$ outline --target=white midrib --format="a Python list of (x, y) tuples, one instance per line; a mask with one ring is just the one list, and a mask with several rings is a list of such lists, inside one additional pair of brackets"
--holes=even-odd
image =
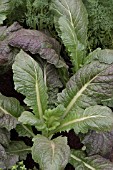
[(55, 145), (53, 141), (51, 141), (52, 153), (52, 163), (53, 163), (55, 152)]
[(81, 118), (76, 119), (63, 124), (57, 128), (60, 129), (66, 126), (79, 122), (89, 119), (96, 118), (103, 118), (107, 116), (97, 115), (93, 116), (95, 115), (91, 116), (88, 116)]
[(87, 83), (81, 88), (71, 101), (68, 105), (64, 114), (63, 113), (63, 118), (67, 115), (69, 111), (70, 111), (77, 100), (82, 94), (90, 84), (98, 75), (97, 75), (94, 77)]
[(37, 74), (36, 77), (36, 96), (37, 100), (36, 98), (37, 102), (38, 109), (40, 120), (44, 121), (43, 120), (43, 114), (42, 107), (40, 99), (39, 87), (37, 78)]
[(1, 110), (6, 114), (10, 115), (10, 113), (6, 111), (6, 110), (1, 107), (0, 106), (0, 110)]
[(72, 154), (71, 153), (71, 158), (72, 158), (79, 162), (83, 162), (84, 165), (91, 170), (97, 170), (88, 164), (84, 162), (84, 161)]
[(65, 8), (68, 12), (70, 17), (70, 21), (73, 28), (74, 28), (73, 19), (72, 20), (72, 15), (70, 11), (70, 9), (66, 0), (65, 2), (67, 6), (68, 10)]
[(38, 81), (36, 67), (35, 69), (35, 64), (34, 66), (36, 79), (35, 89), (36, 87), (36, 98), (38, 110), (40, 119), (41, 120), (43, 121), (43, 113), (42, 106), (40, 98), (40, 94)]

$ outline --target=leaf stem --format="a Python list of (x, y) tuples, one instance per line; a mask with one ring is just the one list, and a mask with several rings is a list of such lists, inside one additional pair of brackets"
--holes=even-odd
[(8, 151), (5, 153), (11, 153), (9, 154), (13, 153), (17, 153), (25, 151), (31, 151), (31, 146), (30, 148), (22, 149), (14, 151), (13, 150), (9, 152)]
[(33, 137), (35, 137), (35, 134), (28, 128), (24, 125), (22, 123), (23, 128), (28, 131), (31, 135)]
[(71, 153), (71, 158), (72, 158), (77, 161), (80, 162), (82, 162), (88, 169), (93, 170), (97, 170), (91, 166), (87, 163), (85, 162), (81, 159), (72, 154)]

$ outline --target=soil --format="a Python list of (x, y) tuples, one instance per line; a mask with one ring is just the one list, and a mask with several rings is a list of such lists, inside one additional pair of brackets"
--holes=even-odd
[[(14, 90), (13, 75), (12, 70), (9, 70), (8, 72), (2, 75), (0, 75), (0, 92), (4, 95), (8, 97), (14, 97), (19, 100), (22, 105), (23, 103), (24, 96), (18, 93)], [(80, 149), (82, 146), (82, 144), (81, 144), (79, 139), (75, 134), (73, 130), (72, 129), (69, 133), (65, 132), (60, 133), (62, 134), (57, 134), (53, 137), (60, 136), (58, 135), (66, 136), (68, 139), (68, 145), (71, 147), (69, 148), (76, 149)], [(32, 141), (27, 137), (18, 137), (18, 135), (15, 130), (12, 130), (11, 133), (11, 140), (18, 140), (16, 141), (23, 140), (28, 146), (32, 146)], [(35, 163), (32, 158), (31, 154), (28, 154), (27, 158), (24, 162), (25, 165), (27, 169), (33, 169), (34, 166), (36, 166), (38, 170), (38, 164)], [(69, 164), (68, 164), (65, 169), (66, 170), (74, 170), (73, 166)]]

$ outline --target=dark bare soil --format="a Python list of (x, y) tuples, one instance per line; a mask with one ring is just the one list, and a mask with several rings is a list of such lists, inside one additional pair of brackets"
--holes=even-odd
[[(20, 102), (22, 105), (23, 103), (24, 96), (18, 93), (14, 90), (13, 77), (13, 75), (12, 70), (9, 70), (8, 72), (3, 75), (0, 75), (0, 92), (4, 95), (8, 97), (13, 97), (17, 98)], [(70, 147), (70, 148), (75, 149), (80, 149), (82, 146), (82, 144), (81, 144), (79, 139), (72, 130), (68, 133), (66, 132), (62, 132), (62, 134), (57, 134), (53, 137), (60, 136), (58, 135), (66, 136), (68, 139), (68, 143)], [(32, 146), (32, 141), (27, 137), (18, 137), (18, 134), (14, 131), (16, 130), (12, 130), (11, 133), (11, 140), (23, 140), (27, 145)], [(32, 156), (29, 154), (27, 157), (27, 158), (24, 162), (27, 169), (33, 169), (34, 166), (36, 166), (38, 170), (38, 164), (37, 164), (32, 160)], [(73, 166), (69, 164), (68, 164), (65, 169), (66, 170), (74, 170)]]

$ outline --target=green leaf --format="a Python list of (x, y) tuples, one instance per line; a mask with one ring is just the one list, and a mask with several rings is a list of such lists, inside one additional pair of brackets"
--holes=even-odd
[(58, 95), (58, 104), (63, 104), (66, 109), (65, 114), (64, 112), (63, 118), (67, 116), (69, 113), (73, 111), (76, 112), (81, 108), (82, 109), (84, 109), (90, 106), (93, 106), (98, 104), (102, 104), (102, 102), (103, 100), (111, 98), (113, 95), (113, 64), (109, 65), (110, 64), (101, 63), (98, 61), (94, 61), (80, 69), (79, 70), (76, 74), (71, 77), (66, 86), (66, 89), (63, 90), (61, 94), (60, 92)]
[(7, 97), (3, 95), (0, 93), (0, 108), (2, 111), (3, 109), (5, 113), (5, 110), (7, 114), (8, 113), (13, 116), (17, 118), (19, 117), (24, 110), (25, 109), (21, 106), (20, 105), (19, 101), (15, 98), (11, 97)]
[(22, 123), (23, 124), (34, 126), (39, 130), (41, 130), (45, 128), (45, 124), (32, 113), (28, 111), (24, 111), (19, 118), (18, 121)]
[(14, 155), (19, 155), (20, 160), (26, 159), (27, 154), (31, 152), (31, 147), (27, 146), (23, 141), (12, 141), (9, 145), (9, 146), (6, 150), (7, 153), (11, 155), (11, 154)]
[(24, 111), (19, 118), (18, 121), (22, 122), (23, 124), (27, 124), (33, 126), (34, 124), (34, 126), (41, 120), (37, 119), (37, 118), (34, 114), (28, 111)]
[(7, 14), (7, 11), (9, 7), (9, 2), (8, 4), (9, 0), (0, 0), (0, 24), (3, 24), (3, 22), (6, 18)]
[(18, 124), (15, 129), (16, 129), (17, 132), (19, 136), (23, 136), (23, 137), (27, 136), (28, 137), (33, 137), (32, 133), (33, 135), (33, 132), (31, 126), (27, 125), (23, 127), (23, 126), (24, 125)]
[(38, 135), (33, 139), (34, 143), (32, 149), (32, 156), (35, 162), (39, 163), (41, 169), (44, 170), (63, 170), (68, 162), (68, 161), (70, 154), (70, 150), (68, 144), (67, 146), (67, 141), (66, 137), (59, 137), (55, 139), (51, 140), (50, 140), (43, 136), (39, 135)]
[(62, 131), (69, 130), (73, 128), (76, 133), (83, 132), (81, 133), (85, 133), (89, 131), (87, 130), (90, 129), (100, 131), (107, 131), (112, 129), (113, 127), (113, 114), (111, 110), (108, 107), (104, 106), (94, 105), (96, 106), (91, 106), (85, 109), (86, 110), (81, 110), (77, 112), (73, 112), (64, 119), (61, 121), (60, 126), (54, 131), (57, 132)]
[(113, 50), (109, 49), (106, 49), (102, 50), (99, 48), (97, 48), (97, 49), (90, 53), (85, 59), (85, 64), (91, 63), (92, 61), (97, 60), (101, 62), (101, 63), (112, 64), (113, 62)]
[(43, 120), (43, 114), (45, 110), (47, 107), (47, 90), (43, 80), (43, 76), (42, 71), (37, 62), (26, 53), (25, 52), (21, 50), (19, 54), (16, 56), (15, 61), (13, 65), (14, 79), (15, 85), (15, 89), (19, 92), (26, 96), (25, 100), (23, 101), (29, 106), (33, 109), (33, 111), (37, 117), (37, 118), (41, 118), (39, 119)]
[(58, 105), (57, 107), (53, 109), (49, 109), (45, 111), (44, 117), (46, 121), (46, 126), (47, 124), (48, 131), (55, 130), (60, 124), (60, 119), (63, 114), (65, 110), (64, 106), (62, 105)]
[(73, 151), (71, 155), (70, 163), (73, 165), (76, 170), (113, 170), (113, 163), (108, 160), (104, 158), (99, 155), (92, 156), (90, 157), (86, 157), (84, 153), (81, 151)]
[(64, 0), (58, 1), (60, 0), (54, 0), (56, 1), (52, 1), (52, 5), (51, 7), (55, 14), (55, 22), (56, 28), (64, 44), (68, 50), (70, 54), (71, 59), (74, 67), (74, 71), (77, 71), (81, 64), (83, 63), (84, 51), (86, 47), (87, 43), (86, 44), (87, 38), (87, 32), (88, 18), (86, 10), (81, 0)]
[(89, 155), (93, 155), (98, 154), (102, 156), (110, 155), (113, 145), (113, 131), (109, 132), (102, 133), (98, 133), (94, 131), (92, 131), (90, 132), (86, 135), (82, 141), (82, 142), (86, 147), (86, 151), (88, 154)]

